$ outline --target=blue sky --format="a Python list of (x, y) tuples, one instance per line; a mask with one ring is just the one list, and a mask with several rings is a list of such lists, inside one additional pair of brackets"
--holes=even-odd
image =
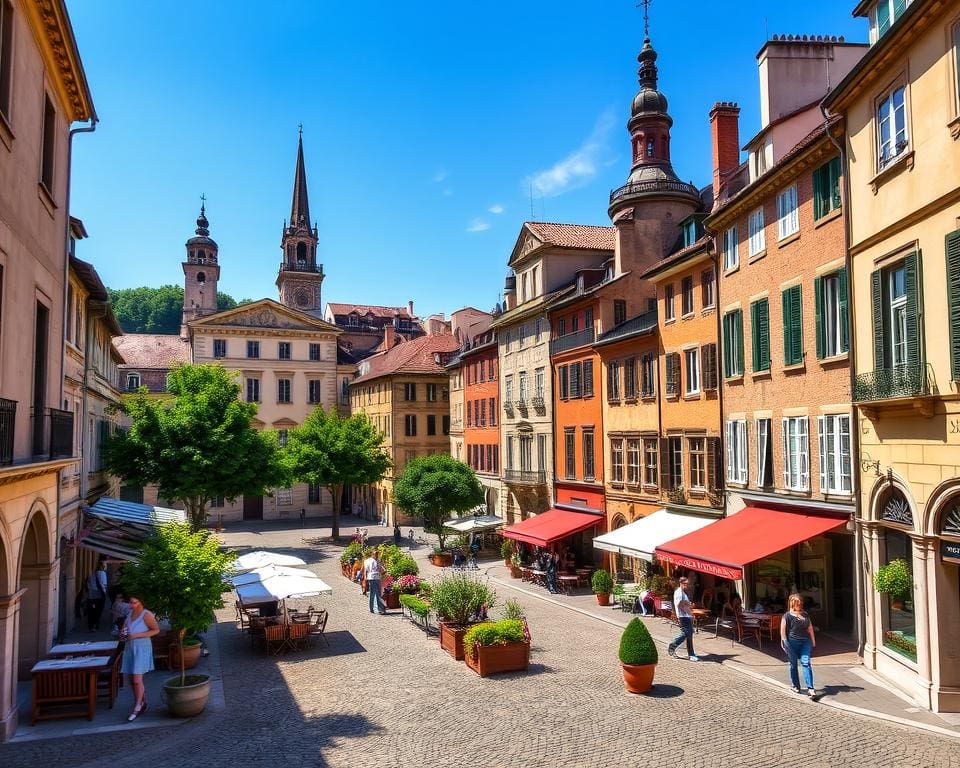
[[(320, 229), (319, 255), (326, 272), (323, 301), (397, 305), (413, 299), (417, 313), (450, 312), (466, 304), (489, 310), (501, 295), (508, 257), (524, 220), (534, 219), (606, 225), (607, 194), (629, 174), (628, 109), (637, 88), (635, 59), (643, 40), (642, 16), (631, 0), (388, 3), (380, 0), (171, 3), (72, 2), (68, 5), (100, 120), (96, 133), (75, 138), (72, 213), (83, 219), (91, 236), (79, 250), (113, 288), (182, 282), (183, 243), (192, 234), (202, 192), (206, 195), (212, 235), (220, 245), (221, 289), (238, 298), (275, 297), (281, 226), (290, 209), (298, 124), (302, 121), (312, 214)], [(851, 18), (852, 1), (811, 0), (796, 4), (654, 0), (650, 33), (659, 55), (660, 85), (671, 103), (673, 164), (681, 178), (703, 185), (711, 179), (708, 110), (718, 100), (740, 102), (743, 140), (759, 128), (756, 53), (770, 34), (845, 34), (848, 40), (865, 40), (865, 23)]]

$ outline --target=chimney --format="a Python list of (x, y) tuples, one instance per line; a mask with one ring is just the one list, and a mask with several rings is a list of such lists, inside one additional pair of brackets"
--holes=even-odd
[(414, 312), (414, 303), (411, 299), (408, 303), (407, 308), (408, 308), (408, 312), (411, 318), (415, 317)]
[(508, 311), (516, 307), (516, 276), (511, 273), (506, 277), (504, 291), (504, 299), (505, 309)]
[(394, 347), (396, 343), (396, 334), (393, 325), (388, 324), (384, 326), (384, 345), (385, 351), (388, 351)]
[(739, 129), (739, 106), (732, 102), (717, 102), (711, 110), (709, 114), (711, 126), (713, 170), (713, 190), (714, 206), (721, 200), (721, 189), (726, 179), (740, 164)]

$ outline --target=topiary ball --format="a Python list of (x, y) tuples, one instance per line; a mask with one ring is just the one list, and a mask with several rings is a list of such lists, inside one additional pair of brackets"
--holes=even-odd
[(639, 618), (635, 617), (626, 627), (621, 637), (619, 652), (619, 659), (621, 663), (631, 665), (639, 665), (656, 664), (658, 660), (658, 652), (653, 640), (647, 628)]

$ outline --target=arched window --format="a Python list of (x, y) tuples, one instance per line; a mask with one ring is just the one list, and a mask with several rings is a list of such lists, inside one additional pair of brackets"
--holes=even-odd
[(297, 266), (305, 266), (307, 259), (307, 247), (305, 243), (301, 242), (297, 244), (296, 253), (297, 251)]
[(206, 263), (206, 252), (203, 250), (199, 250), (197, 257), (198, 263), (202, 264)]
[(206, 278), (205, 273), (201, 271), (197, 273), (197, 282), (200, 284), (204, 284)]
[(651, 137), (647, 139), (646, 146), (646, 157), (654, 157), (655, 149), (655, 138)]

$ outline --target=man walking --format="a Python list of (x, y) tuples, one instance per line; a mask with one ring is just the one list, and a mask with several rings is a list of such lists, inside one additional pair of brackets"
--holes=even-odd
[(676, 657), (676, 649), (685, 639), (688, 655), (688, 660), (695, 662), (700, 660), (694, 653), (693, 642), (694, 627), (693, 622), (692, 604), (687, 592), (689, 580), (685, 577), (680, 577), (678, 587), (674, 593), (674, 608), (681, 627), (681, 633), (668, 645), (668, 654), (672, 657)]
[(100, 618), (104, 608), (107, 595), (107, 580), (106, 563), (101, 563), (98, 568), (89, 575), (86, 582), (88, 631), (94, 631), (99, 630)]
[(376, 555), (376, 551), (372, 549), (368, 549), (366, 558), (363, 565), (367, 586), (368, 593), (369, 609), (371, 613), (378, 613), (382, 615), (386, 613), (386, 607), (381, 598), (381, 590), (382, 566)]

